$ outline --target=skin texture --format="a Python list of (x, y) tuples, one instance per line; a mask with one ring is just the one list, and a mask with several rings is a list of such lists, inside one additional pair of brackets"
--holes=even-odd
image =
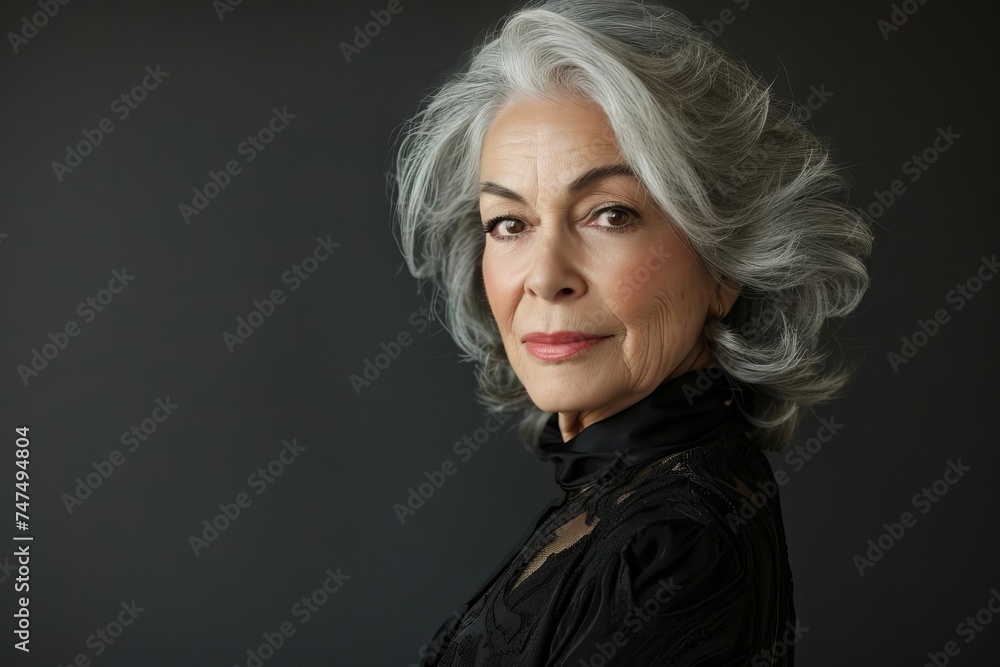
[[(557, 412), (564, 441), (585, 428), (641, 400), (666, 380), (715, 362), (702, 337), (706, 318), (727, 313), (738, 295), (738, 286), (721, 284), (715, 280), (671, 221), (664, 215), (639, 179), (627, 174), (605, 176), (572, 193), (569, 184), (592, 168), (624, 163), (607, 118), (599, 106), (583, 98), (564, 96), (554, 100), (508, 102), (489, 127), (482, 144), (479, 181), (498, 185), (523, 198), (523, 203), (487, 185), (479, 197), (482, 221), (505, 216), (487, 236), (481, 265), (486, 294), (511, 365), (534, 403), (544, 411)], [(531, 332), (579, 331), (611, 337), (562, 361), (544, 361), (529, 353), (522, 339)], [(600, 211), (611, 204), (624, 204), (625, 210)], [(631, 227), (625, 232), (607, 231), (614, 227)]]

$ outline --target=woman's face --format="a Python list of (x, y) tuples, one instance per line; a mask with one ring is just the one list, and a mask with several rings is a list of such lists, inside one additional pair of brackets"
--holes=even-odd
[[(488, 129), (482, 144), (480, 212), (483, 222), (502, 217), (487, 236), (481, 265), (487, 297), (510, 362), (534, 403), (544, 411), (559, 412), (564, 439), (642, 399), (665, 380), (714, 362), (701, 334), (710, 309), (715, 314), (717, 292), (725, 313), (736, 295), (720, 288), (670, 221), (661, 213), (638, 178), (613, 167), (625, 165), (606, 117), (596, 103), (568, 97), (558, 102), (515, 102), (506, 106)], [(574, 332), (589, 340), (572, 344), (532, 342), (531, 335)]]

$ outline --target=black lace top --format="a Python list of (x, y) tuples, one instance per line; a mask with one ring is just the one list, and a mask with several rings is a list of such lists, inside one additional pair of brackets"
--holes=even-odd
[(635, 667), (649, 665), (760, 666), (793, 665), (794, 645), (800, 634), (795, 618), (792, 583), (776, 486), (767, 457), (749, 441), (743, 411), (751, 405), (753, 392), (715, 368), (687, 373), (665, 382), (639, 402), (580, 431), (575, 437), (564, 443), (553, 413), (538, 444), (538, 456), (555, 463), (557, 481), (566, 493), (543, 510), (523, 538), (473, 598), (440, 627), (422, 653), (422, 667)]

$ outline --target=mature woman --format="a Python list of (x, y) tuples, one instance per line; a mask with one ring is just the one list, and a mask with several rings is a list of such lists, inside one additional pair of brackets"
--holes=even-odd
[(406, 129), (396, 162), (396, 209), (402, 250), (415, 277), (430, 279), (446, 307), (445, 323), (466, 358), (477, 362), (480, 401), (494, 412), (522, 412), (519, 432), (532, 452), (552, 463), (565, 497), (546, 508), (490, 579), (422, 650), (423, 665), (588, 666), (792, 664), (794, 646), (805, 630), (796, 620), (777, 486), (763, 450), (792, 444), (801, 410), (839, 395), (855, 366), (830, 350), (829, 325), (856, 308), (870, 280), (864, 263), (873, 241), (862, 215), (846, 204), (846, 189), (823, 144), (803, 125), (794, 105), (777, 102), (759, 79), (674, 12), (633, 2), (561, 0), (524, 7), (472, 55), (470, 64), (435, 93)]

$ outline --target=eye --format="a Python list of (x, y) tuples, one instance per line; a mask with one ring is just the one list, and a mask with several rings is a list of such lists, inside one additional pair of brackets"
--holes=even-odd
[[(640, 217), (638, 212), (629, 206), (614, 202), (594, 211), (592, 218), (603, 219), (610, 223), (609, 225), (593, 225), (605, 232), (614, 233), (623, 233), (634, 229)], [(513, 241), (520, 237), (529, 226), (525, 221), (507, 215), (499, 215), (483, 223), (483, 232), (498, 241)], [(500, 234), (493, 230), (499, 226), (504, 233)]]
[[(483, 223), (483, 232), (491, 236), (498, 241), (504, 241), (512, 239), (525, 230), (523, 229), (515, 229), (518, 224), (527, 226), (525, 222), (518, 219), (505, 216), (497, 216)], [(497, 234), (492, 231), (499, 225), (503, 231), (507, 232), (507, 234)]]
[(595, 212), (599, 219), (603, 218), (612, 224), (610, 226), (598, 225), (601, 229), (615, 233), (628, 231), (634, 227), (639, 218), (638, 213), (630, 207), (619, 204), (615, 204), (604, 207)]

